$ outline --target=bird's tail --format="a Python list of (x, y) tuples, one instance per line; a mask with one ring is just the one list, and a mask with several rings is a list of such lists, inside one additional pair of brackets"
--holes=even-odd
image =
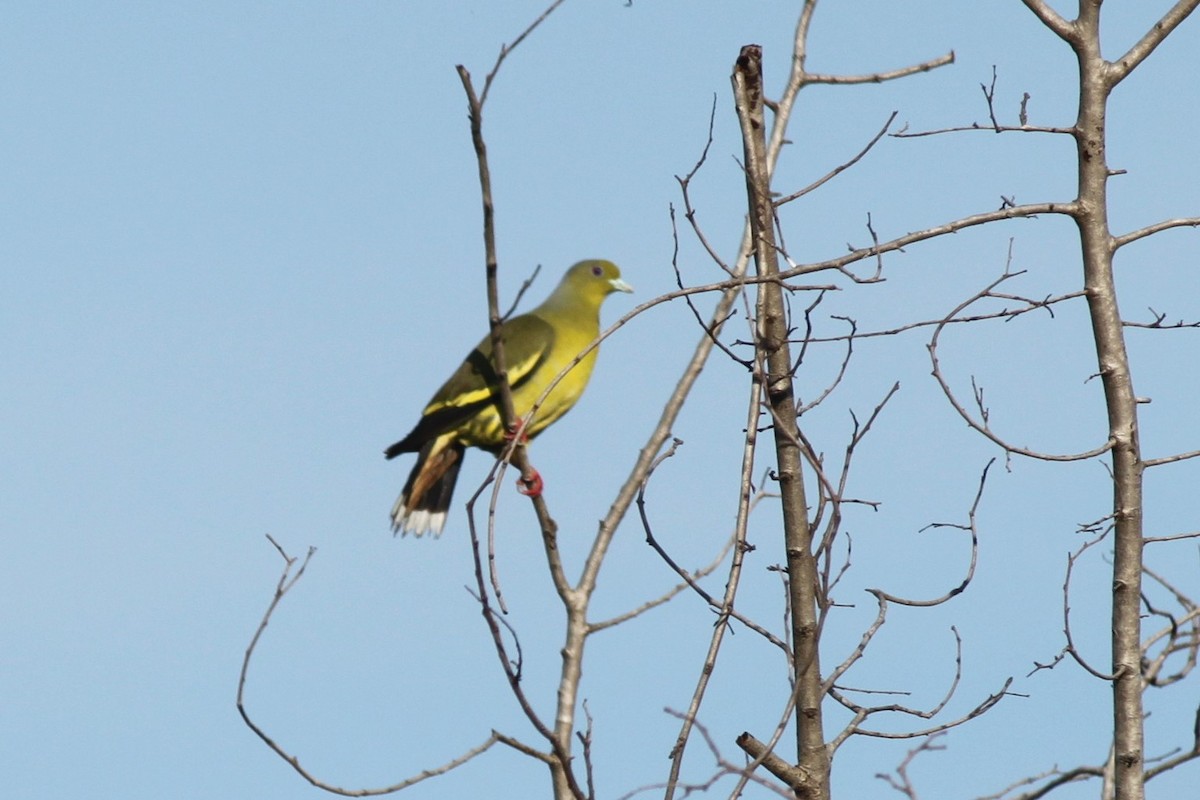
[(418, 458), (391, 512), (393, 534), (412, 534), (419, 537), (428, 532), (438, 537), (442, 532), (465, 449), (464, 445), (442, 436), (428, 442), (419, 450)]

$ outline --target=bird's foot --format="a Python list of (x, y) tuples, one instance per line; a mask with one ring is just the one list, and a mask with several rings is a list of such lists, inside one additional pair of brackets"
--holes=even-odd
[(505, 441), (515, 441), (519, 444), (523, 445), (527, 444), (529, 440), (524, 431), (525, 423), (523, 419), (518, 419), (509, 425), (504, 435)]
[(527, 496), (534, 497), (540, 496), (544, 487), (544, 482), (537, 470), (530, 467), (529, 473), (518, 478), (517, 482), (517, 488), (520, 493)]

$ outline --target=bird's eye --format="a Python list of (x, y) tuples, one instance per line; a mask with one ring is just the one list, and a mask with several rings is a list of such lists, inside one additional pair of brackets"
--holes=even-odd
[(597, 277), (601, 277), (603, 274), (603, 267), (599, 265), (594, 265), (591, 269), (593, 276)]

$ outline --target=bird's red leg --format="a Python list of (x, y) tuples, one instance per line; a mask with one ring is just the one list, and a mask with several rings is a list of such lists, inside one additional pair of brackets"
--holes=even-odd
[(534, 497), (540, 496), (544, 487), (544, 482), (537, 470), (530, 466), (528, 473), (518, 478), (517, 483), (517, 487), (519, 492), (524, 495)]
[[(519, 492), (524, 495), (534, 497), (540, 496), (544, 487), (544, 482), (537, 470), (529, 466), (528, 471), (518, 478), (516, 483)], [(505, 440), (514, 441), (521, 445), (528, 444), (528, 439), (524, 432), (524, 419), (519, 419), (513, 423), (505, 433)]]
[(518, 444), (524, 445), (528, 443), (528, 438), (524, 432), (524, 428), (525, 424), (523, 419), (516, 419), (507, 429), (504, 435), (505, 441), (517, 441)]

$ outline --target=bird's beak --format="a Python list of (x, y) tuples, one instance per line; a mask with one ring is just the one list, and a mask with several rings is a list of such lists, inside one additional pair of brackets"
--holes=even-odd
[(632, 286), (620, 278), (616, 278), (609, 281), (613, 291), (618, 291), (626, 293), (632, 293), (634, 290)]

